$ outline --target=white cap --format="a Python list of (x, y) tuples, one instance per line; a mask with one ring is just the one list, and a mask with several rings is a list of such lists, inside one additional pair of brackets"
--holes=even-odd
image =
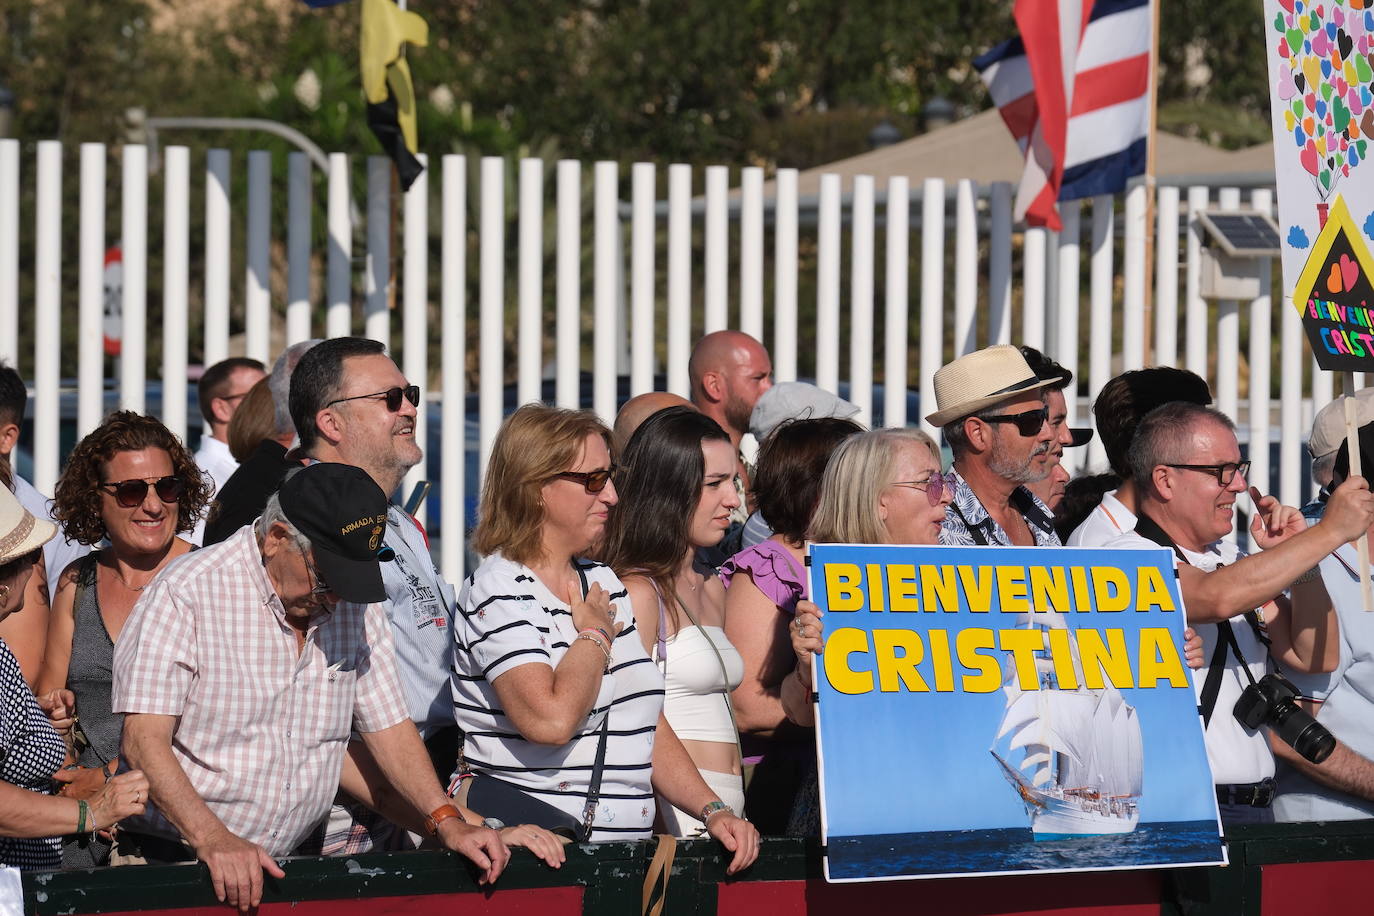
[[(1346, 397), (1342, 395), (1320, 409), (1314, 417), (1308, 448), (1311, 458), (1316, 459), (1335, 453), (1346, 438), (1346, 425), (1344, 404)], [(1357, 428), (1374, 421), (1374, 387), (1367, 387), (1355, 392), (1356, 408), (1355, 424)]]

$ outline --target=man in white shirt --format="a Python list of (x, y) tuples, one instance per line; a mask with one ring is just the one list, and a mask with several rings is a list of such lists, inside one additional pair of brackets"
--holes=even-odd
[[(244, 357), (232, 357), (208, 367), (198, 382), (198, 401), (204, 424), (200, 446), (194, 458), (201, 471), (211, 479), (216, 495), (238, 467), (238, 462), (229, 451), (227, 436), (228, 425), (242, 400), (257, 382), (267, 376), (262, 362)], [(204, 524), (203, 518), (192, 533), (191, 540), (198, 545), (201, 543)]]
[(1177, 572), (1189, 623), (1201, 631), (1208, 665), (1193, 676), (1205, 723), (1205, 740), (1223, 820), (1228, 823), (1272, 822), (1274, 759), (1263, 730), (1245, 727), (1232, 713), (1247, 684), (1264, 676), (1270, 657), (1290, 671), (1330, 671), (1339, 661), (1339, 635), (1335, 615), (1317, 567), (1324, 557), (1374, 524), (1374, 496), (1363, 478), (1350, 478), (1332, 494), (1324, 520), (1309, 528), (1299, 512), (1250, 487), (1256, 513), (1250, 531), (1263, 552), (1249, 556), (1221, 540), (1233, 527), (1235, 498), (1248, 487), (1244, 476), (1250, 463), (1242, 460), (1231, 420), (1214, 409), (1177, 401), (1151, 411), (1139, 425), (1131, 451), (1131, 464), (1138, 503), (1136, 528), (1106, 543), (1107, 548), (1136, 548), (1160, 545), (1171, 547), (1181, 561)]
[(1136, 430), (1144, 416), (1161, 405), (1175, 401), (1182, 401), (1204, 406), (1211, 404), (1212, 397), (1206, 381), (1190, 371), (1169, 367), (1153, 367), (1124, 373), (1110, 380), (1102, 389), (1093, 405), (1095, 424), (1112, 471), (1122, 480), (1118, 488), (1105, 493), (1101, 502), (1071, 534), (1065, 543), (1069, 546), (1096, 547), (1134, 528), (1136, 522), (1137, 490), (1131, 479), (1130, 450)]

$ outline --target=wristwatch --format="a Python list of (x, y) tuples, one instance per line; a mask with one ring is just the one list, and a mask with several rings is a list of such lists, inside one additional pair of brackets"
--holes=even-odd
[(425, 819), (425, 825), (429, 835), (437, 835), (439, 824), (443, 821), (450, 818), (462, 818), (459, 812), (453, 805), (445, 804), (432, 811)]
[(713, 815), (723, 811), (735, 814), (733, 808), (721, 800), (717, 799), (708, 803), (702, 808), (698, 819), (705, 825)]
[(494, 817), (485, 817), (483, 823), (485, 827), (498, 831), (504, 829), (507, 825), (499, 819)]

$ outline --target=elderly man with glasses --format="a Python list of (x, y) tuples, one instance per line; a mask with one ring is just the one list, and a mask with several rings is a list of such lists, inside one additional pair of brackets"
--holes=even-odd
[(1059, 379), (1039, 379), (1017, 347), (994, 346), (965, 355), (938, 370), (933, 381), (938, 409), (925, 420), (941, 428), (954, 458), (949, 476), (955, 491), (939, 537), (942, 545), (1060, 546), (1049, 508), (1026, 486), (1046, 479), (1050, 471), (1051, 452), (1059, 433), (1051, 426), (1045, 391)]
[(402, 695), (389, 625), (378, 602), (386, 596), (381, 573), (388, 501), (362, 470), (338, 464), (322, 464), (296, 471), (270, 500), (259, 521), (220, 544), (185, 556), (148, 585), (123, 631), (114, 655), (113, 710), (124, 715), (124, 763), (143, 770), (149, 780), (149, 812), (125, 822), (117, 838), (116, 854), (152, 862), (202, 860), (208, 865), (218, 898), (245, 911), (260, 904), (264, 872), (284, 876), (274, 858), (289, 855), (328, 813), (339, 783), (351, 727), (356, 728), (393, 792), (418, 812), (430, 812), (426, 825), (444, 846), (466, 855), (493, 881), (510, 856), (503, 840), (474, 814), (451, 806), (432, 770)]
[(1309, 528), (1299, 511), (1249, 487), (1255, 515), (1249, 530), (1262, 552), (1250, 556), (1222, 539), (1232, 531), (1236, 499), (1247, 490), (1248, 461), (1242, 460), (1232, 421), (1216, 410), (1188, 402), (1172, 402), (1150, 411), (1137, 429), (1129, 456), (1138, 503), (1136, 528), (1105, 543), (1109, 549), (1167, 546), (1177, 555), (1179, 583), (1189, 621), (1201, 632), (1206, 666), (1195, 673), (1194, 681), (1205, 726), (1205, 739), (1224, 823), (1261, 823), (1273, 821), (1274, 758), (1263, 728), (1249, 727), (1237, 717), (1244, 689), (1266, 676), (1271, 660), (1281, 671), (1332, 671), (1339, 659), (1339, 633), (1331, 602), (1317, 567), (1326, 556), (1364, 532), (1374, 520), (1374, 497), (1364, 479), (1352, 476), (1333, 492), (1323, 519)]
[[(360, 467), (388, 496), (395, 496), (407, 471), (421, 460), (422, 452), (416, 437), (417, 409), (421, 402), (420, 388), (409, 383), (379, 341), (346, 336), (323, 341), (302, 356), (291, 378), (289, 405), (300, 443), (288, 456)], [(391, 622), (401, 680), (410, 715), (428, 747), (436, 770), (446, 777), (453, 769), (458, 743), (449, 684), (452, 660), (454, 589), (442, 579), (430, 555), (426, 537), (416, 521), (394, 502), (388, 505), (380, 541), (394, 551), (394, 560), (381, 567), (386, 594), (383, 606)], [(350, 823), (338, 807), (319, 849), (325, 854), (362, 852), (379, 845), (407, 845), (403, 838), (390, 835), (373, 824)], [(362, 774), (374, 773), (364, 749), (355, 745), (349, 757)], [(366, 783), (380, 790), (375, 779)]]

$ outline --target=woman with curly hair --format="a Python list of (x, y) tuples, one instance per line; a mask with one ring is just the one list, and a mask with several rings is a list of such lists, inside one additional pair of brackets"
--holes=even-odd
[[(76, 446), (56, 487), (54, 512), (69, 538), (88, 545), (106, 544), (64, 569), (54, 597), (38, 694), (56, 690), (74, 705), (77, 721), (70, 736), (76, 766), (59, 771), (55, 778), (66, 783), (63, 794), (82, 799), (99, 790), (117, 767), (122, 718), (111, 713), (111, 677), (114, 646), (141, 593), (161, 570), (193, 547), (176, 535), (191, 531), (211, 494), (191, 454), (169, 430), (155, 418), (119, 410)], [(63, 841), (64, 867), (87, 867), (106, 864), (110, 846), (98, 838), (70, 837)]]

